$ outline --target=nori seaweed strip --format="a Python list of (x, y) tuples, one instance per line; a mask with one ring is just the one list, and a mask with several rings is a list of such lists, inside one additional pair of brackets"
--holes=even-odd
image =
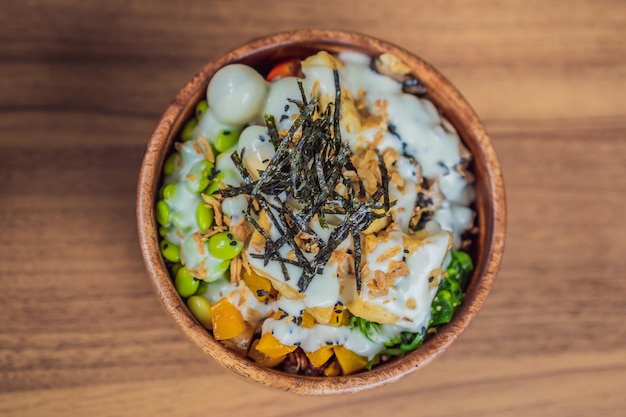
[(362, 250), (360, 237), (360, 233), (356, 233), (352, 232), (354, 251), (355, 273), (357, 294), (360, 294), (362, 285), (362, 272), (361, 268), (362, 262)]
[(376, 148), (375, 150), (379, 163), (379, 167), (381, 175), (381, 183), (380, 185), (383, 189), (384, 208), (387, 213), (390, 208), (389, 191), (388, 187), (390, 179), (383, 157), (379, 151)]
[(317, 100), (313, 98), (305, 107), (290, 128), (280, 144), (276, 149), (275, 153), (266, 169), (261, 175), (251, 193), (252, 198), (256, 197), (259, 193), (261, 188), (264, 183), (268, 182), (268, 177), (270, 177), (280, 170), (289, 162), (288, 153), (288, 148), (293, 138), (293, 136), (301, 126), (306, 119), (313, 113)]
[(346, 188), (347, 192), (347, 196), (346, 200), (349, 202), (353, 202), (355, 199), (355, 194), (354, 185), (350, 179), (348, 178), (343, 178), (343, 183)]
[[(303, 270), (308, 271), (310, 268), (309, 262), (304, 256), (294, 240), (295, 236), (289, 224), (283, 214), (282, 210), (278, 210), (279, 219), (278, 220), (272, 211), (269, 203), (264, 198), (260, 197), (258, 201), (261, 207), (263, 207), (277, 229), (279, 233), (287, 238), (287, 243), (292, 249), (297, 258), (303, 265)], [(281, 228), (281, 222), (284, 222)]]
[(272, 145), (276, 148), (280, 145), (281, 140), (280, 139), (278, 130), (276, 125), (274, 116), (267, 113), (264, 117)]
[(244, 180), (245, 184), (250, 184), (254, 182), (248, 171), (243, 163), (242, 159), (245, 151), (245, 148), (243, 148), (241, 158), (235, 150), (231, 155), (231, 159), (241, 175)]
[(302, 81), (299, 79), (298, 78), (297, 82), (301, 95), (303, 103), (307, 103), (307, 100), (306, 95), (304, 90)]
[(302, 102), (291, 98), (287, 98), (287, 101), (296, 105), (301, 112), (305, 106), (305, 103), (307, 102)]
[(305, 170), (304, 168), (306, 161), (304, 153), (306, 149), (306, 145), (310, 142), (307, 140), (308, 136), (303, 133), (302, 137), (291, 152), (292, 156), (291, 170), (292, 192), (295, 199), (302, 199), (308, 196), (302, 196), (302, 187), (306, 186), (306, 181), (301, 181), (300, 177)]
[(244, 212), (243, 214), (245, 219), (263, 236), (266, 242), (265, 254), (264, 255), (266, 260), (263, 265), (267, 265), (269, 258), (275, 255), (280, 256), (278, 250), (280, 246), (276, 247), (275, 243), (263, 228), (261, 228), (257, 221), (248, 213)]
[(278, 259), (281, 257), (279, 250), (285, 242), (285, 238), (282, 237), (275, 241), (263, 230), (255, 219), (247, 213), (244, 212), (244, 216), (248, 222), (250, 222), (257, 231), (264, 237), (265, 241), (265, 252), (262, 256), (264, 260), (264, 266), (266, 266), (269, 260)]
[(315, 169), (316, 168), (315, 172), (317, 175), (317, 181), (323, 194), (328, 195), (330, 191), (326, 182), (326, 177), (325, 179), (323, 164), (320, 158), (320, 154), (316, 154), (314, 158)]
[(367, 202), (360, 204), (353, 213), (331, 232), (326, 247), (317, 254), (311, 262), (313, 274), (307, 273), (303, 273), (299, 279), (298, 286), (300, 292), (304, 292), (315, 275), (322, 273), (324, 268), (334, 251), (345, 239), (350, 232), (359, 232), (367, 228), (377, 216), (370, 210), (381, 205), (378, 201), (381, 198), (383, 190), (379, 188), (371, 197)]
[(283, 233), (287, 238), (287, 243), (292, 249), (298, 261), (302, 262), (302, 269), (307, 272), (312, 268), (307, 258), (305, 257), (300, 248), (295, 241), (295, 237), (299, 232), (299, 230), (292, 227), (286, 218), (284, 210), (278, 210), (278, 215), (281, 221), (285, 226)]
[[(296, 211), (290, 211), (289, 214), (291, 218), (298, 228), (301, 231), (307, 234), (313, 238), (317, 243), (319, 248), (324, 248), (325, 244), (319, 237), (315, 231), (306, 223), (303, 220)], [(286, 206), (286, 202), (282, 201), (278, 201), (281, 205), (282, 209), (286, 212), (290, 209)], [(280, 239), (285, 238), (284, 236)]]
[(259, 255), (264, 259), (264, 265), (265, 267), (270, 260), (276, 260), (279, 262), (283, 276), (285, 281), (289, 281), (290, 277), (280, 254), (278, 250), (281, 246), (276, 247), (275, 242), (271, 238), (260, 226), (252, 216), (244, 212), (244, 216), (248, 222), (252, 223), (255, 228), (265, 239), (265, 251), (263, 255)]
[[(293, 264), (303, 269), (298, 282), (300, 292), (305, 292), (315, 275), (322, 273), (332, 254), (350, 234), (354, 243), (357, 292), (361, 290), (362, 284), (361, 269), (362, 259), (361, 234), (376, 218), (385, 217), (395, 202), (389, 200), (389, 174), (382, 155), (376, 150), (381, 176), (381, 181), (376, 192), (368, 196), (362, 180), (350, 159), (352, 153), (348, 145), (342, 141), (340, 121), (341, 105), (341, 91), (338, 69), (333, 69), (335, 92), (334, 104), (329, 102), (322, 113), (316, 96), (307, 101), (302, 81), (297, 81), (303, 102), (287, 99), (298, 106), (300, 113), (282, 139), (272, 116), (264, 117), (275, 152), (265, 171), (259, 171), (259, 180), (253, 182), (242, 161), (243, 155), (233, 154), (232, 159), (247, 184), (239, 187), (230, 187), (220, 192), (225, 197), (246, 193), (263, 208), (281, 237), (274, 242), (251, 215), (246, 214), (246, 218), (265, 239), (265, 254), (250, 254), (255, 258), (264, 260), (265, 266), (271, 260), (279, 262), (286, 281), (290, 279), (285, 264)], [(308, 223), (317, 215), (321, 226), (327, 227), (324, 214), (335, 214), (345, 216), (342, 222), (332, 230), (327, 242), (323, 242)], [(294, 239), (301, 231), (315, 239), (319, 250), (310, 262)], [(270, 202), (265, 196), (277, 196), (285, 192), (304, 206), (298, 210), (287, 202), (275, 197), (278, 206)], [(286, 243), (293, 251), (297, 260), (286, 259), (279, 252)], [(342, 176), (346, 171), (353, 171), (356, 175), (352, 179)], [(347, 190), (339, 192), (334, 190), (340, 182)], [(293, 139), (300, 130), (299, 140)], [(384, 207), (384, 212), (376, 213)]]
[(335, 68), (333, 71), (334, 82), (335, 86), (335, 96), (333, 126), (335, 143), (335, 153), (339, 155), (339, 150), (342, 144), (341, 132), (340, 125), (340, 117), (341, 95), (341, 87), (340, 87), (338, 70)]
[[(287, 264), (290, 264), (295, 266), (302, 267), (302, 264), (296, 260), (292, 260), (287, 258), (281, 257), (274, 257), (270, 260), (278, 261), (279, 262), (283, 262)], [(247, 256), (249, 256), (256, 259), (264, 259), (264, 256), (265, 255), (261, 254), (252, 253)]]
[(320, 212), (324, 215), (330, 215), (328, 214), (335, 215), (342, 215), (346, 214), (346, 210), (344, 208), (340, 207), (334, 207), (336, 208), (328, 207), (321, 207)]
[[(349, 156), (351, 152), (349, 148), (346, 146), (341, 149), (340, 153), (336, 158), (337, 164), (331, 172), (328, 180), (326, 184), (328, 189), (333, 191), (342, 172), (342, 168)], [(316, 195), (313, 203), (305, 207), (306, 211), (301, 211), (306, 222), (310, 221), (323, 204), (328, 196), (328, 193), (322, 192)]]

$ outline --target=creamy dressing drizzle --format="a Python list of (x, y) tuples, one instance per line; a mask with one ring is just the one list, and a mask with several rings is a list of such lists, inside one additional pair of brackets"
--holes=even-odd
[[(455, 169), (461, 162), (460, 140), (452, 125), (441, 117), (432, 102), (402, 92), (401, 84), (370, 69), (370, 57), (357, 53), (341, 53), (338, 57), (344, 64), (339, 70), (341, 86), (353, 97), (365, 96), (365, 104), (369, 112), (382, 118), (388, 128), (362, 126), (345, 100), (342, 104), (342, 136), (356, 154), (377, 139), (379, 152), (391, 147), (400, 155), (396, 162), (398, 172), (404, 181), (403, 188), (390, 183), (389, 191), (391, 200), (396, 202), (390, 212), (398, 228), (365, 257), (370, 272), (389, 270), (390, 262), (404, 260), (411, 273), (397, 279), (386, 295), (371, 297), (367, 284), (363, 286), (360, 298), (399, 317), (394, 324), (381, 324), (375, 341), (368, 340), (359, 330), (344, 326), (316, 324), (311, 328), (301, 327), (290, 321), (270, 318), (271, 314), (280, 309), (295, 317), (300, 316), (307, 309), (332, 307), (339, 302), (347, 305), (357, 297), (354, 282), (342, 283), (338, 275), (338, 265), (331, 259), (322, 272), (316, 276), (303, 294), (298, 292), (297, 281), (302, 271), (297, 265), (285, 264), (291, 280), (285, 281), (279, 262), (271, 261), (265, 266), (263, 260), (247, 256), (247, 260), (254, 269), (291, 289), (277, 301), (260, 303), (242, 281), (237, 285), (228, 283), (223, 275), (229, 265), (212, 257), (207, 248), (201, 254), (192, 237), (199, 227), (195, 222), (195, 209), (201, 198), (180, 186), (170, 203), (183, 236), (170, 230), (167, 236), (172, 242), (181, 244), (181, 254), (190, 268), (202, 265), (208, 270), (205, 281), (214, 281), (203, 295), (213, 302), (225, 296), (240, 309), (245, 319), (254, 325), (263, 320), (262, 332), (271, 332), (284, 344), (301, 346), (306, 352), (314, 351), (325, 345), (343, 345), (356, 353), (371, 359), (389, 339), (403, 331), (419, 332), (427, 328), (432, 301), (438, 286), (430, 283), (449, 262), (449, 249), (459, 247), (461, 235), (473, 225), (474, 213), (469, 206), (474, 200), (473, 188)], [(181, 152), (182, 166), (164, 180), (165, 184), (185, 182), (205, 157), (194, 150), (193, 143), (200, 134), (212, 142), (221, 130), (243, 130), (236, 148), (246, 167), (256, 179), (256, 171), (264, 169), (275, 152), (262, 118), (265, 113), (273, 115), (280, 130), (288, 129), (298, 114), (298, 107), (287, 99), (302, 100), (296, 77), (287, 77), (268, 84), (247, 73), (245, 81), (259, 96), (248, 100), (245, 119), (232, 124), (236, 118), (228, 115), (239, 110), (227, 92), (219, 91), (229, 109), (220, 109), (220, 118), (209, 108), (196, 128), (192, 139), (183, 146)], [(422, 176), (430, 181), (437, 181), (444, 198), (442, 207), (425, 227), (426, 238), (416, 247), (406, 248), (404, 244)], [(335, 89), (332, 69), (327, 66), (308, 66), (302, 68), (304, 89), (309, 96), (313, 90), (322, 97), (322, 104), (333, 100)], [(219, 155), (215, 167), (227, 185), (238, 186), (244, 181), (230, 158), (234, 148)], [(223, 200), (223, 212), (236, 224), (247, 207), (247, 200), (243, 195)], [(310, 225), (324, 241), (343, 218), (328, 216), (332, 223), (325, 229), (316, 220)], [(353, 250), (353, 241), (348, 237), (338, 250)], [(398, 246), (398, 253), (381, 261), (380, 255)], [(275, 239), (281, 236), (279, 231), (272, 226), (269, 234)], [(290, 248), (286, 245), (281, 248), (282, 256), (289, 257)], [(251, 246), (245, 249), (248, 256), (255, 252)], [(310, 260), (314, 254), (305, 254)]]

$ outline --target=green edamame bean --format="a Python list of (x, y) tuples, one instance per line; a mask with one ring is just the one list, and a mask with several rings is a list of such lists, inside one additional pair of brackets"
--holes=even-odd
[(195, 295), (203, 295), (207, 293), (209, 289), (208, 283), (204, 281), (199, 281), (199, 285)]
[(207, 160), (202, 160), (193, 166), (190, 173), (193, 174), (192, 179), (187, 179), (187, 185), (190, 191), (196, 193), (202, 192), (205, 188), (206, 189), (210, 182), (209, 177), (210, 176), (214, 166), (215, 165)]
[(171, 210), (169, 205), (165, 201), (161, 200), (156, 203), (156, 218), (158, 223), (163, 226), (167, 226), (170, 224)]
[(211, 329), (212, 327), (210, 310), (211, 306), (208, 300), (203, 297), (198, 295), (190, 296), (187, 301), (187, 305), (190, 310), (196, 319), (206, 328)]
[(235, 240), (231, 232), (221, 232), (214, 235), (209, 239), (208, 244), (209, 250), (215, 258), (227, 260), (236, 257), (241, 251), (243, 247), (242, 243)]
[(201, 162), (201, 174), (200, 172), (201, 177), (199, 181), (198, 187), (199, 193), (206, 189), (210, 182), (209, 176), (211, 176), (214, 166), (215, 165), (207, 160)]
[(195, 110), (195, 115), (198, 120), (199, 120), (203, 117), (206, 112), (208, 108), (208, 101), (206, 100), (202, 100), (196, 105)]
[(196, 212), (196, 219), (198, 226), (201, 230), (208, 230), (213, 223), (214, 217), (214, 212), (212, 208), (206, 207), (206, 204), (204, 202), (200, 202), (197, 207)]
[(211, 195), (218, 193), (221, 187), (220, 185), (221, 183), (221, 179), (215, 179), (216, 178), (215, 176), (214, 180), (210, 182), (209, 186), (207, 188), (204, 192), (204, 194)]
[(178, 246), (169, 241), (164, 239), (160, 244), (161, 252), (164, 258), (170, 261), (175, 263), (180, 262), (180, 250)]
[(182, 267), (182, 264), (178, 263), (176, 263), (171, 266), (171, 274), (175, 277), (178, 272)]
[(176, 153), (175, 153), (171, 155), (166, 159), (166, 160), (163, 167), (163, 171), (165, 175), (171, 175), (175, 170), (177, 165), (176, 160)]
[(181, 132), (181, 138), (184, 142), (192, 138), (193, 134), (194, 131), (197, 125), (197, 119), (193, 118), (186, 123)]
[(166, 237), (170, 230), (168, 227), (159, 227), (158, 234), (159, 232), (159, 236), (163, 238)]
[(195, 294), (198, 288), (199, 284), (199, 280), (196, 280), (190, 273), (187, 267), (182, 267), (177, 271), (175, 278), (175, 286), (178, 293), (181, 297), (186, 298), (191, 296)]
[(215, 149), (220, 153), (225, 151), (236, 145), (238, 141), (241, 134), (241, 130), (222, 130), (216, 137), (214, 143)]
[(167, 200), (171, 200), (173, 198), (176, 191), (176, 184), (167, 184), (163, 189), (163, 198)]

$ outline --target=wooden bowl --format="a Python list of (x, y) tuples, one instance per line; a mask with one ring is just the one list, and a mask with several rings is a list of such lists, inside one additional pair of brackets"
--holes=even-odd
[[(326, 30), (300, 30), (256, 39), (208, 63), (181, 89), (163, 115), (149, 140), (139, 176), (137, 203), (137, 215), (139, 238), (145, 263), (156, 292), (168, 313), (191, 340), (220, 364), (246, 378), (276, 389), (304, 394), (329, 394), (354, 392), (382, 385), (394, 381), (426, 365), (442, 353), (469, 325), (483, 305), (496, 277), (503, 253), (506, 222), (504, 186), (497, 157), (491, 142), (476, 114), (453, 85), (431, 66), (410, 52), (383, 41), (359, 34)], [(195, 104), (204, 97), (209, 80), (218, 69), (229, 63), (245, 63), (265, 74), (276, 61), (288, 58), (303, 58), (320, 50), (334, 51), (354, 50), (373, 56), (386, 52), (394, 54), (411, 68), (414, 76), (422, 80), (428, 89), (428, 97), (455, 127), (474, 157), (472, 169), (476, 177), (475, 188), (478, 232), (472, 255), (475, 263), (475, 271), (467, 289), (467, 296), (450, 323), (444, 326), (421, 347), (402, 358), (385, 363), (369, 371), (347, 376), (331, 377), (309, 377), (294, 375), (260, 367), (224, 347), (194, 318), (176, 291), (160, 253), (154, 209), (164, 160), (171, 150), (177, 133), (183, 124), (192, 114)]]

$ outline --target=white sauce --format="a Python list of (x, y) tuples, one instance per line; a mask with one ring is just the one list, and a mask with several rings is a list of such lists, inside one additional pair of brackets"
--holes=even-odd
[[(260, 303), (243, 282), (232, 284), (223, 276), (229, 263), (212, 257), (206, 244), (200, 251), (192, 236), (198, 229), (194, 212), (201, 198), (186, 187), (178, 186), (170, 203), (176, 228), (183, 232), (183, 238), (170, 228), (166, 238), (181, 245), (181, 252), (187, 266), (206, 270), (205, 281), (212, 281), (203, 296), (213, 303), (226, 296), (253, 326), (263, 320), (262, 332), (272, 332), (277, 339), (287, 345), (298, 344), (308, 353), (328, 344), (344, 346), (360, 355), (373, 358), (386, 341), (404, 331), (419, 332), (428, 327), (430, 308), (438, 286), (429, 283), (429, 278), (437, 279), (441, 269), (448, 265), (450, 247), (459, 248), (461, 235), (474, 225), (474, 212), (469, 207), (474, 198), (473, 189), (455, 168), (462, 162), (459, 137), (452, 125), (441, 117), (432, 102), (402, 92), (401, 84), (372, 70), (369, 57), (356, 53), (343, 53), (338, 56), (344, 65), (339, 71), (341, 86), (346, 92), (341, 111), (346, 120), (341, 133), (354, 153), (358, 153), (376, 138), (380, 152), (390, 148), (400, 154), (394, 164), (404, 183), (402, 187), (390, 183), (390, 199), (396, 203), (389, 212), (398, 227), (363, 258), (369, 270), (359, 295), (353, 282), (340, 282), (337, 264), (331, 260), (320, 274), (316, 275), (304, 293), (298, 293), (298, 279), (303, 272), (297, 265), (285, 264), (291, 280), (285, 280), (279, 262), (271, 261), (265, 266), (263, 260), (247, 256), (252, 268), (292, 289), (277, 301)], [(182, 166), (165, 178), (165, 184), (189, 182), (189, 174), (195, 174), (205, 156), (196, 152), (192, 142), (200, 134), (212, 142), (221, 130), (243, 129), (236, 149), (253, 178), (266, 168), (275, 151), (263, 120), (265, 114), (273, 115), (280, 131), (288, 129), (300, 111), (290, 99), (302, 101), (297, 78), (290, 76), (268, 84), (254, 69), (237, 64), (227, 66), (216, 73), (207, 89), (209, 109), (196, 128), (192, 139), (181, 150)], [(276, 320), (269, 316), (279, 309), (296, 318), (311, 308), (331, 308), (339, 302), (347, 304), (354, 300), (355, 296), (398, 317), (394, 324), (382, 324), (378, 333), (372, 335), (376, 340), (371, 342), (359, 330), (344, 326), (316, 324), (311, 328), (304, 328), (288, 320)], [(422, 177), (438, 183), (445, 200), (425, 229), (426, 238), (419, 244), (405, 249), (405, 242)], [(314, 92), (321, 96), (321, 105), (334, 100), (335, 85), (332, 67), (321, 65), (303, 67), (303, 86), (308, 99)], [(406, 261), (410, 274), (396, 278), (385, 295), (372, 295), (367, 283), (377, 271), (387, 272), (394, 261)], [(215, 167), (227, 185), (236, 186), (243, 184), (243, 179), (230, 158), (234, 148), (217, 156)], [(388, 127), (362, 126), (349, 102), (350, 98), (362, 97), (364, 91), (367, 111), (382, 118)], [(243, 220), (242, 214), (247, 208), (247, 200), (243, 195), (223, 200), (223, 214), (230, 217), (233, 225)], [(322, 240), (327, 240), (334, 227), (342, 221), (342, 216), (328, 216), (329, 228), (322, 228), (317, 220), (309, 224)], [(354, 250), (350, 236), (340, 246), (340, 250)], [(268, 233), (274, 240), (281, 236), (280, 231), (273, 225)], [(397, 247), (402, 248), (392, 256), (381, 259), (382, 254)], [(288, 257), (291, 248), (285, 244), (280, 250), (282, 256)], [(255, 249), (248, 247), (244, 250), (250, 255)], [(310, 260), (315, 254), (304, 254)]]
[(271, 159), (274, 155), (275, 151), (274, 147), (270, 141), (269, 133), (265, 126), (251, 125), (244, 129), (239, 139), (238, 148), (239, 156), (243, 155), (242, 160), (253, 179), (257, 180), (259, 176), (258, 172), (265, 170)]

